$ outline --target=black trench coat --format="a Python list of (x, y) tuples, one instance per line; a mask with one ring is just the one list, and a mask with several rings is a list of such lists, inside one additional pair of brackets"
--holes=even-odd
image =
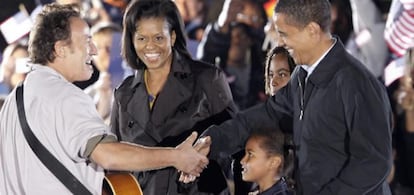
[[(147, 146), (170, 146), (174, 147), (180, 143), (194, 130), (201, 132), (212, 124), (218, 124), (227, 119), (231, 118), (236, 110), (229, 87), (222, 71), (212, 65), (185, 58), (175, 53), (170, 73), (164, 86), (156, 100), (151, 111), (149, 107), (148, 96), (143, 78), (143, 70), (138, 70), (136, 74), (125, 79), (121, 85), (115, 91), (113, 109), (111, 117), (111, 130), (117, 135), (119, 140), (126, 141)], [(204, 170), (196, 185), (186, 185), (178, 184), (178, 177), (177, 170), (173, 167), (150, 171), (135, 173), (145, 195), (178, 194), (201, 194), (206, 191), (217, 193), (227, 187), (225, 179), (219, 167), (214, 161), (210, 161), (208, 168)]]

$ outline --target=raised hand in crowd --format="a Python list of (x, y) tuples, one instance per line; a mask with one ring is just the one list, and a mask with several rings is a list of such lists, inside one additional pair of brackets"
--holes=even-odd
[(402, 84), (399, 89), (396, 93), (397, 101), (398, 103), (405, 112), (406, 121), (406, 130), (409, 132), (414, 133), (414, 91), (412, 81), (412, 77), (403, 77), (399, 80)]
[(243, 0), (225, 0), (222, 10), (219, 16), (217, 24), (218, 24), (219, 30), (223, 33), (227, 33), (229, 30), (230, 24), (235, 21), (236, 21), (237, 17), (238, 14), (242, 12), (244, 5)]

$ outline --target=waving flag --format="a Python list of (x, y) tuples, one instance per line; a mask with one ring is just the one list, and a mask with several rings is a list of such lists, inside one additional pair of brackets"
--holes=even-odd
[(33, 11), (31, 15), (28, 14), (26, 10), (24, 7), (20, 9), (20, 11), (4, 21), (0, 23), (0, 30), (6, 40), (9, 44), (14, 42), (29, 33), (33, 25), (33, 17), (38, 14), (41, 9), (41, 6), (39, 6)]

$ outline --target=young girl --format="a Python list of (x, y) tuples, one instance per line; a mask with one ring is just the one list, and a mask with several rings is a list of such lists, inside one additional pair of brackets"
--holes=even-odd
[(253, 182), (258, 185), (257, 189), (253, 192), (249, 193), (251, 195), (290, 195), (293, 193), (289, 189), (286, 179), (283, 177), (284, 173), (284, 168), (287, 163), (290, 163), (290, 157), (285, 157), (285, 138), (283, 133), (278, 129), (267, 129), (259, 128), (252, 132), (247, 141), (245, 148), (245, 155), (241, 161), (242, 167), (243, 168), (242, 175), (243, 180), (246, 181)]
[(266, 61), (265, 74), (265, 86), (266, 94), (271, 96), (275, 94), (279, 89), (285, 86), (288, 82), (291, 74), (295, 68), (295, 64), (293, 59), (285, 48), (281, 47), (276, 47), (269, 51), (268, 56)]

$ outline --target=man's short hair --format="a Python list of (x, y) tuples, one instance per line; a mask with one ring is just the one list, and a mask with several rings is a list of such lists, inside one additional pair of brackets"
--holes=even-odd
[(69, 45), (71, 42), (71, 34), (70, 19), (74, 17), (80, 17), (79, 11), (76, 9), (75, 5), (63, 5), (52, 3), (44, 6), (41, 12), (37, 17), (29, 38), (29, 57), (31, 62), (34, 63), (45, 65), (50, 62), (54, 62), (55, 56), (54, 44), (58, 41), (66, 40)]
[(326, 0), (279, 0), (276, 5), (274, 12), (279, 13), (286, 15), (286, 23), (290, 24), (299, 28), (303, 28), (310, 23), (313, 22), (317, 23), (324, 32), (329, 32), (331, 23), (331, 14), (330, 3)]

